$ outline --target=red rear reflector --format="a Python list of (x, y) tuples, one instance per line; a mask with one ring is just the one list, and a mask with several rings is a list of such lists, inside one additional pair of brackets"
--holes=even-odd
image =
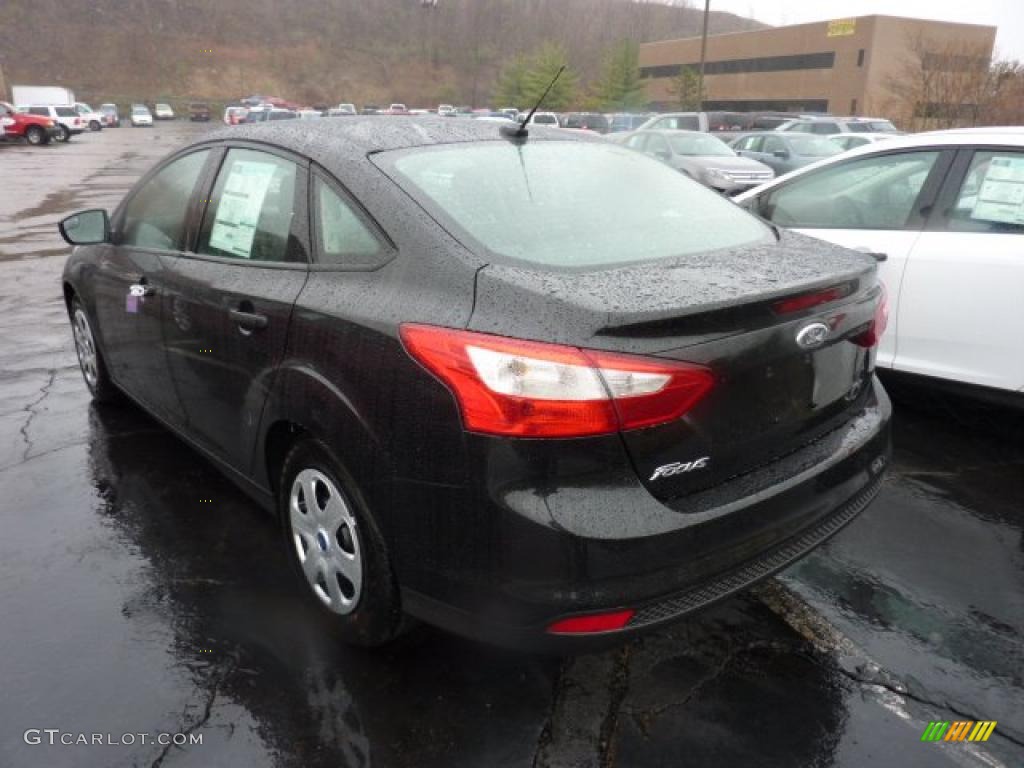
[(848, 294), (848, 288), (844, 286), (837, 286), (815, 292), (796, 296), (775, 302), (772, 306), (774, 311), (778, 314), (788, 314), (804, 310), (840, 299)]
[(880, 295), (874, 316), (868, 329), (853, 339), (853, 343), (863, 347), (872, 347), (878, 344), (887, 327), (889, 314), (888, 309), (887, 290), (883, 282), (879, 281)]
[(575, 347), (521, 340), (432, 326), (403, 324), (399, 332), (409, 354), (449, 387), (458, 401), (465, 427), (472, 432), (523, 437), (577, 437), (606, 434), (664, 423), (681, 417), (710, 390), (714, 382), (711, 372), (702, 367), (666, 360), (584, 350)]
[(547, 628), (547, 632), (551, 634), (579, 634), (596, 633), (620, 630), (628, 623), (635, 613), (633, 608), (614, 612), (570, 617), (556, 621)]

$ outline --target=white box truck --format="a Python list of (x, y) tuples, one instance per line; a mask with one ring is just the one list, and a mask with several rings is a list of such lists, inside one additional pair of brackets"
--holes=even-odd
[(11, 92), (12, 100), (15, 105), (35, 105), (39, 106), (46, 105), (72, 105), (75, 101), (75, 94), (69, 89), (57, 86), (45, 86), (11, 85)]

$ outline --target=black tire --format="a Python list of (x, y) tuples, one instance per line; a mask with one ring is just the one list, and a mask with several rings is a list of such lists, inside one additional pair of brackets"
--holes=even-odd
[(70, 129), (63, 125), (60, 125), (60, 132), (58, 136), (58, 141), (65, 143), (69, 142), (71, 138), (71, 134)]
[[(326, 616), (338, 638), (347, 644), (364, 647), (383, 646), (400, 634), (404, 626), (398, 590), (382, 536), (351, 476), (321, 441), (303, 437), (290, 449), (281, 468), (277, 502), (286, 553), (304, 595)], [(329, 482), (314, 489), (315, 504), (321, 505), (321, 491), (331, 494), (337, 491), (354, 526), (344, 523), (323, 539), (324, 544), (315, 544), (293, 530), (291, 505), (293, 485), (303, 472), (316, 474)], [(319, 595), (305, 574), (299, 552), (299, 546), (305, 546), (307, 555), (328, 566), (333, 547), (346, 550), (342, 537), (347, 540), (347, 549), (352, 549), (361, 565), (361, 583), (348, 608), (335, 603), (344, 613), (333, 610), (327, 603), (327, 590), (322, 589)], [(298, 497), (297, 506), (303, 516), (310, 514), (313, 527), (317, 526), (315, 513), (309, 509), (303, 495)], [(317, 570), (314, 563), (310, 570)]]
[(95, 132), (100, 131), (102, 127), (98, 120), (92, 120), (89, 124), (90, 131)]
[(48, 137), (46, 133), (41, 127), (33, 125), (26, 128), (25, 136), (27, 143), (34, 146), (42, 145), (48, 143)]
[[(82, 374), (93, 400), (99, 403), (113, 403), (119, 401), (122, 395), (110, 378), (105, 362), (92, 330), (92, 321), (80, 300), (76, 296), (72, 301), (69, 313), (76, 350)], [(91, 369), (87, 358), (87, 351), (84, 339), (79, 336), (84, 331), (80, 325), (83, 319), (94, 359)]]

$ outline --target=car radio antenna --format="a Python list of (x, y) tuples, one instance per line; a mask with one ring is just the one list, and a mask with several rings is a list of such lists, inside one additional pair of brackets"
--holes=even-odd
[(499, 130), (502, 135), (508, 138), (517, 139), (525, 139), (529, 136), (527, 125), (543, 102), (554, 85), (565, 70), (566, 66), (562, 65), (534, 106), (518, 126), (514, 127), (507, 125), (502, 125)]

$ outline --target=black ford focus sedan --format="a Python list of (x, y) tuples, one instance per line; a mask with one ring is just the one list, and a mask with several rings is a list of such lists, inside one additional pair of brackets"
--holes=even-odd
[(280, 520), (284, 544), (305, 592), (350, 643), (376, 646), (396, 636), (408, 615), (470, 636), (523, 646), (573, 650), (659, 626), (745, 588), (807, 553), (857, 516), (878, 492), (889, 454), (890, 403), (873, 373), (875, 347), (886, 321), (885, 293), (870, 257), (773, 228), (658, 161), (591, 136), (533, 127), (527, 137), (487, 122), (373, 117), (337, 122), (269, 124), (209, 133), (168, 157), (141, 179), (114, 212), (84, 211), (61, 222), (61, 234), (76, 247), (64, 268), (63, 287), (83, 376), (96, 401), (131, 399), (205, 456)]

